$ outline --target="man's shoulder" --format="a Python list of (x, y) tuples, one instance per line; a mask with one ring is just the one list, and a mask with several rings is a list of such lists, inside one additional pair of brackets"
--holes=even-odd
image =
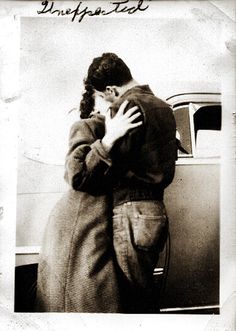
[(150, 88), (149, 85), (139, 85), (130, 90), (130, 94), (127, 94), (127, 99), (131, 101), (133, 100), (135, 102), (141, 105), (152, 106), (150, 107), (159, 108), (169, 108), (169, 106), (166, 101), (160, 98), (156, 95), (153, 92)]
[(154, 95), (145, 94), (141, 94), (139, 95), (135, 95), (129, 99), (131, 100), (132, 104), (134, 104), (140, 107), (145, 111), (146, 110), (148, 111), (153, 109), (154, 110), (163, 109), (167, 110), (172, 111), (170, 107), (167, 102), (153, 94)]

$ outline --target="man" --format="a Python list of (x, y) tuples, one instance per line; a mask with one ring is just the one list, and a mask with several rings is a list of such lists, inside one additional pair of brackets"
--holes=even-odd
[[(113, 244), (120, 272), (120, 287), (124, 310), (128, 313), (152, 313), (157, 311), (153, 294), (153, 271), (157, 263), (159, 253), (162, 249), (168, 230), (168, 220), (163, 200), (165, 188), (173, 181), (177, 151), (176, 140), (176, 125), (172, 111), (166, 103), (155, 96), (147, 84), (142, 86), (132, 77), (129, 67), (114, 53), (104, 53), (101, 57), (95, 58), (89, 68), (85, 83), (85, 91), (81, 104), (81, 117), (85, 119), (94, 107), (94, 101), (97, 97), (101, 97), (110, 104), (109, 111), (105, 113), (105, 134), (101, 141), (103, 148), (103, 158), (105, 154), (108, 160), (106, 172), (109, 176), (113, 187)], [(132, 128), (118, 140), (119, 131), (123, 129), (123, 119), (132, 116), (132, 123), (139, 123), (136, 128)], [(139, 112), (135, 118), (128, 111), (135, 106), (138, 106)], [(129, 102), (123, 114), (118, 109), (125, 100)], [(86, 182), (79, 185), (78, 189), (86, 191)]]

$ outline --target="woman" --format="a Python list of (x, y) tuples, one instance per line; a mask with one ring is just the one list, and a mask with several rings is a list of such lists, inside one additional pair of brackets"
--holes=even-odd
[[(105, 121), (105, 116), (109, 117), (109, 127), (119, 127), (113, 137), (114, 142), (125, 135), (127, 131), (142, 124), (141, 122), (132, 123), (140, 114), (136, 112), (138, 107), (133, 107), (128, 114), (123, 113), (128, 102), (123, 103), (115, 117), (111, 120), (108, 114), (90, 114), (94, 107), (94, 91), (91, 87), (89, 81), (85, 81), (85, 91), (80, 107), (82, 119), (73, 125), (70, 133), (69, 150), (66, 159), (66, 167), (65, 178), (72, 187), (55, 206), (50, 216), (46, 229), (41, 251), (38, 272), (37, 299), (37, 311), (56, 312), (106, 312), (110, 313), (123, 312), (120, 304), (116, 273), (116, 261), (114, 255), (112, 243), (112, 197), (111, 188), (112, 184), (111, 175), (111, 161), (102, 141), (111, 130), (106, 130)], [(78, 187), (82, 188), (79, 192)], [(76, 187), (77, 191), (72, 188)]]

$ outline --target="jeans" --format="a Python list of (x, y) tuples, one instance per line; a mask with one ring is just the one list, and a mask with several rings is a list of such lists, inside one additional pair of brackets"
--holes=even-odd
[(152, 313), (157, 312), (156, 301), (154, 293), (153, 271), (158, 261), (159, 253), (163, 248), (168, 231), (168, 220), (164, 204), (160, 201), (145, 201), (130, 201), (117, 206), (113, 210), (113, 242), (119, 269), (120, 287), (121, 295), (125, 312), (130, 313)]

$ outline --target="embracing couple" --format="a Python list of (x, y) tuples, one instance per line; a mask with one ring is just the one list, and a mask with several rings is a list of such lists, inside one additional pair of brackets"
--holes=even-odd
[[(159, 253), (163, 248), (168, 232), (168, 220), (163, 200), (165, 188), (173, 181), (177, 151), (176, 142), (176, 126), (172, 111), (166, 103), (155, 96), (148, 85), (139, 85), (132, 76), (128, 66), (114, 53), (104, 53), (101, 57), (95, 58), (89, 67), (84, 83), (85, 90), (80, 105), (80, 119), (71, 128), (65, 166), (65, 179), (70, 185), (69, 191), (64, 195), (51, 212), (44, 236), (38, 270), (37, 303), (37, 311), (60, 312), (145, 313), (158, 313), (154, 292), (153, 272), (158, 260)], [(106, 111), (96, 109), (96, 98), (102, 98), (111, 105)]]

